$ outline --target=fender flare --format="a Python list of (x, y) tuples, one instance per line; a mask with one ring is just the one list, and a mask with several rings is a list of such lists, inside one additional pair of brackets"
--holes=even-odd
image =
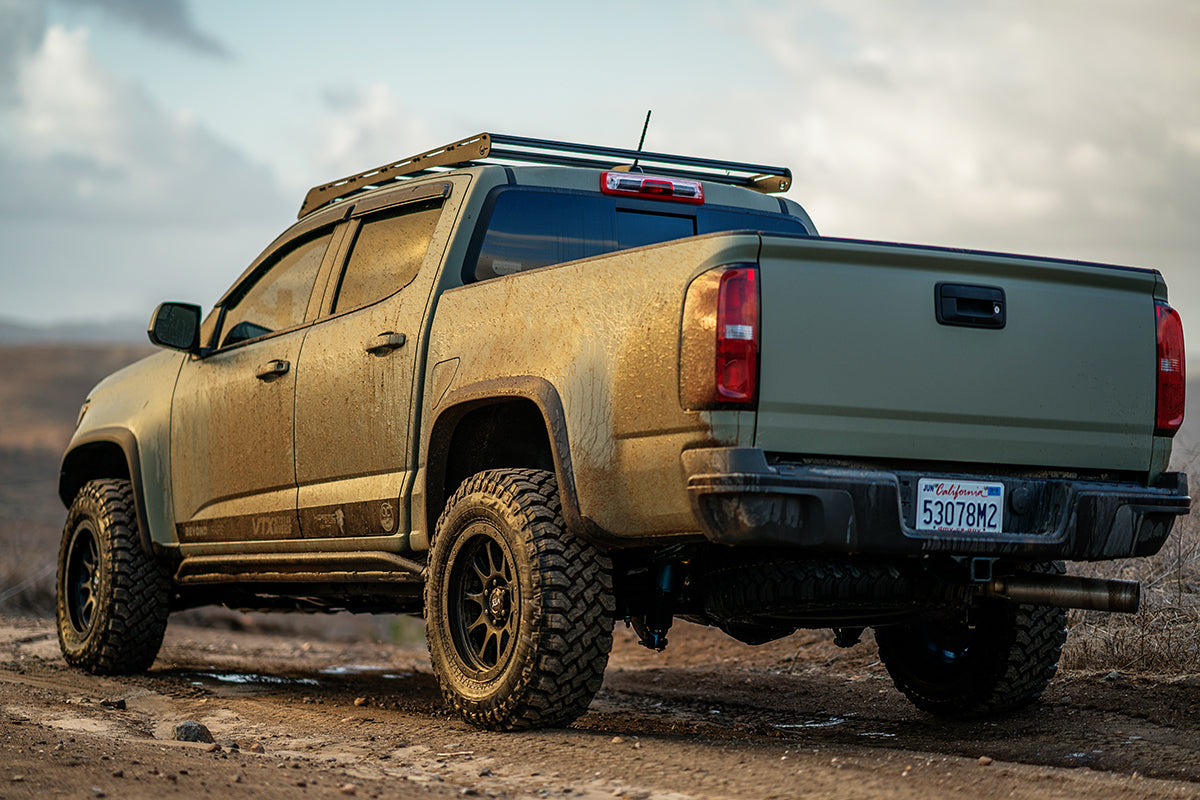
[(516, 376), (477, 382), (451, 390), (443, 397), (424, 444), (425, 492), (421, 494), (423, 508), (416, 509), (417, 518), (425, 521), (428, 539), (431, 543), (438, 515), (433, 513), (431, 498), (441, 498), (447, 494), (445, 482), (451, 441), (459, 422), (470, 412), (500, 401), (523, 400), (531, 402), (539, 411), (545, 425), (557, 480), (564, 521), (572, 533), (594, 540), (598, 538), (595, 523), (581, 514), (577, 495), (565, 414), (560, 396), (554, 386), (543, 378), (532, 376)]
[(77, 493), (87, 481), (100, 477), (121, 477), (109, 469), (98, 475), (86, 467), (95, 464), (95, 458), (89, 458), (89, 453), (108, 452), (113, 445), (123, 453), (125, 469), (133, 489), (139, 537), (144, 551), (151, 557), (159, 556), (150, 534), (146, 513), (146, 507), (137, 440), (135, 435), (128, 429), (114, 426), (94, 429), (72, 441), (61, 462), (58, 489), (59, 498), (67, 508), (71, 506)]

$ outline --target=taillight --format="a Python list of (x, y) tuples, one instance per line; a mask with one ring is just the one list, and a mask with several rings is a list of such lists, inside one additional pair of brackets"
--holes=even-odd
[(702, 204), (704, 200), (703, 186), (700, 181), (616, 171), (604, 171), (601, 176), (601, 190), (604, 194), (669, 200), (693, 204)]
[(756, 400), (759, 328), (758, 314), (759, 308), (757, 267), (728, 269), (721, 276), (718, 299), (716, 341), (716, 392), (721, 399), (728, 402), (752, 403)]
[(689, 287), (685, 298), (681, 354), (681, 401), (684, 407), (694, 409), (753, 406), (757, 401), (760, 331), (758, 269), (752, 265), (737, 265), (709, 271), (696, 278)]
[(1186, 383), (1184, 341), (1181, 319), (1176, 311), (1164, 302), (1157, 302), (1156, 307), (1157, 333), (1157, 374), (1155, 435), (1173, 436), (1181, 426), (1184, 416)]

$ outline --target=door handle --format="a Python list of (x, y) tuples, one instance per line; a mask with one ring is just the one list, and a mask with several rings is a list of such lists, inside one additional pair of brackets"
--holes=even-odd
[(406, 341), (406, 337), (404, 333), (397, 333), (388, 331), (380, 334), (366, 344), (365, 351), (373, 355), (380, 356), (384, 355), (405, 345)]
[(938, 323), (945, 325), (982, 328), (1003, 329), (1006, 324), (1006, 299), (1004, 289), (996, 287), (938, 282), (935, 287), (935, 315)]
[(258, 379), (269, 382), (289, 372), (290, 368), (290, 363), (286, 360), (273, 360), (258, 367), (255, 374)]

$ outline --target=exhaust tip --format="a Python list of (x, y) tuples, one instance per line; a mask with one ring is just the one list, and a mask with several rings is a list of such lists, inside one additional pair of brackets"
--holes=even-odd
[(997, 577), (985, 586), (982, 594), (1018, 603), (1123, 613), (1136, 613), (1140, 604), (1140, 586), (1139, 582), (1056, 575), (1018, 575)]

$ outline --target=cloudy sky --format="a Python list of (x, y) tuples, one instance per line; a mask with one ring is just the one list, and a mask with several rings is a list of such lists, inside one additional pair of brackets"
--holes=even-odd
[(0, 319), (40, 322), (146, 316), (161, 298), (210, 304), (267, 242), (291, 222), (307, 187), (484, 130), (635, 147), (646, 109), (654, 109), (647, 149), (789, 165), (797, 178), (789, 196), (805, 205), (822, 233), (1062, 256), (1159, 268), (1200, 348), (1200, 2), (1171, 0), (791, 0), (618, 2), (403, 3), (375, 0), (347, 3), (247, 0), (0, 0)]

